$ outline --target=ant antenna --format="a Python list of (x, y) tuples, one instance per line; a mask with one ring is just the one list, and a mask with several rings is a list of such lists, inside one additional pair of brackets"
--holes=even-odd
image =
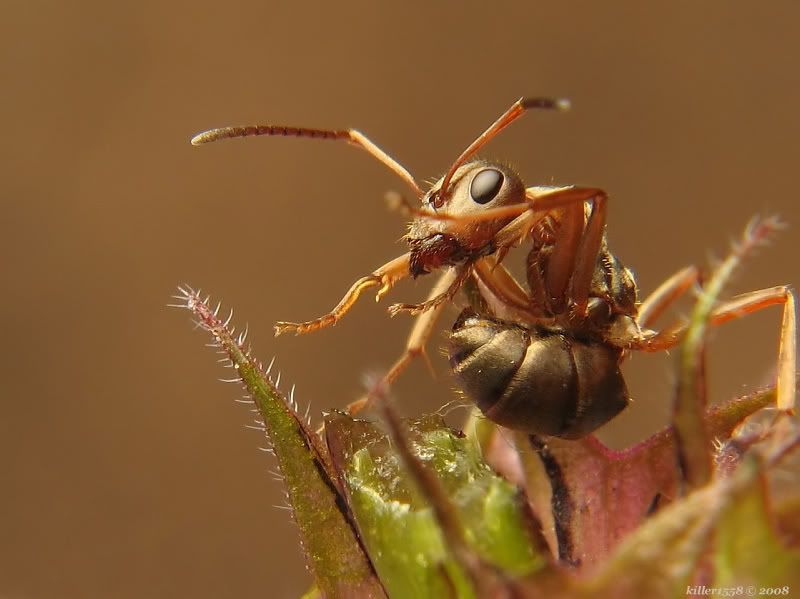
[(482, 147), (501, 131), (522, 115), (529, 109), (542, 109), (564, 111), (570, 110), (571, 105), (570, 101), (566, 99), (539, 97), (523, 97), (516, 102), (484, 132), (467, 147), (452, 165), (442, 181), (436, 204), (441, 206), (445, 198), (449, 184), (456, 170), (470, 158)]
[(303, 137), (315, 139), (344, 140), (364, 150), (386, 166), (406, 182), (415, 192), (420, 199), (424, 194), (410, 172), (361, 133), (355, 129), (337, 130), (332, 130), (272, 125), (254, 125), (252, 126), (228, 127), (213, 129), (198, 134), (191, 138), (191, 144), (195, 146), (223, 139), (265, 135), (270, 136), (280, 136)]

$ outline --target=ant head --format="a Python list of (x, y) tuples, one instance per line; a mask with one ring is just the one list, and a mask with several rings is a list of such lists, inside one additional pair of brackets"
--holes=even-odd
[(526, 200), (524, 184), (514, 171), (505, 166), (472, 158), (483, 146), (530, 108), (564, 110), (569, 108), (569, 101), (549, 98), (522, 98), (516, 102), (466, 149), (455, 161), (447, 172), (422, 198), (423, 206), (434, 212), (441, 210), (457, 220), (442, 220), (421, 216), (411, 221), (406, 238), (411, 249), (410, 266), (412, 276), (417, 276), (446, 265), (456, 264), (472, 257), (494, 252), (495, 235), (514, 217), (481, 220), (457, 218), (484, 212), (488, 209), (524, 204)]
[(462, 165), (454, 173), (450, 180), (449, 191), (446, 196), (441, 193), (444, 176), (422, 197), (423, 207), (457, 218), (454, 220), (440, 220), (422, 216), (413, 220), (409, 227), (407, 239), (412, 245), (417, 241), (445, 235), (467, 253), (485, 246), (509, 219), (476, 222), (466, 219), (462, 222), (458, 218), (477, 214), (489, 209), (525, 203), (525, 187), (520, 177), (508, 166), (482, 160), (475, 160)]

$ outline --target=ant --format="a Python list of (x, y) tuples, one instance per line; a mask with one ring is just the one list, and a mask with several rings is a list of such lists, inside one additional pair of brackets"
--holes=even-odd
[[(630, 401), (619, 363), (632, 350), (651, 352), (667, 350), (679, 343), (688, 326), (683, 320), (657, 332), (649, 327), (674, 301), (699, 282), (699, 270), (692, 266), (681, 269), (640, 303), (634, 275), (609, 251), (605, 233), (608, 195), (599, 188), (572, 186), (526, 187), (518, 174), (505, 165), (474, 158), (478, 150), (529, 109), (567, 110), (568, 100), (525, 96), (516, 102), (459, 155), (442, 178), (424, 192), (409, 171), (356, 129), (334, 130), (264, 125), (214, 129), (195, 136), (190, 143), (197, 145), (221, 139), (259, 135), (303, 137), (344, 141), (363, 149), (404, 180), (422, 204), (417, 208), (401, 196), (394, 198), (411, 218), (406, 236), (410, 250), (356, 281), (330, 313), (306, 322), (277, 322), (274, 334), (307, 334), (338, 323), (366, 290), (377, 286), (376, 302), (401, 280), (441, 271), (427, 300), (419, 304), (394, 304), (388, 308), (392, 316), (404, 311), (416, 316), (404, 351), (381, 381), (389, 387), (416, 356), (421, 355), (444, 308), (465, 285), (477, 292), (478, 300), (458, 316), (448, 343), (451, 367), (463, 390), (490, 420), (512, 429), (573, 439), (585, 437), (618, 414)], [(778, 362), (777, 407), (792, 411), (796, 390), (796, 300), (790, 287), (779, 286), (738, 295), (715, 308), (710, 323), (717, 325), (776, 304), (783, 306)], [(501, 264), (510, 248), (530, 242), (527, 258), (527, 289)], [(370, 405), (369, 396), (348, 405), (352, 414)]]

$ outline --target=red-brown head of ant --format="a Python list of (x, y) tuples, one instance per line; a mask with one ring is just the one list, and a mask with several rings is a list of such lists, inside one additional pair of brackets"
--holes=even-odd
[(526, 201), (525, 187), (519, 176), (508, 167), (487, 161), (473, 161), (459, 167), (455, 172), (446, 191), (442, 191), (443, 177), (422, 197), (423, 210), (454, 217), (459, 220), (432, 219), (428, 216), (419, 216), (410, 223), (406, 239), (411, 249), (410, 272), (414, 277), (434, 271), (443, 266), (459, 264), (464, 261), (493, 253), (496, 249), (493, 242), (496, 233), (513, 218), (508, 216), (492, 220), (471, 220), (462, 218), (486, 213), (490, 209), (522, 204)]

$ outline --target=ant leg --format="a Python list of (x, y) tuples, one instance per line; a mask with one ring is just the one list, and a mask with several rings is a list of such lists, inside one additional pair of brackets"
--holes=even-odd
[(391, 170), (401, 178), (414, 190), (418, 197), (422, 197), (423, 193), (413, 176), (398, 162), (356, 129), (336, 130), (319, 129), (300, 127), (290, 127), (275, 125), (255, 125), (253, 126), (227, 127), (214, 129), (195, 135), (191, 140), (191, 145), (199, 145), (216, 141), (221, 139), (263, 135), (270, 136), (283, 136), (304, 137), (316, 139), (343, 140), (363, 149)]
[[(385, 388), (391, 385), (407, 367), (416, 356), (425, 355), (425, 346), (432, 333), (435, 323), (445, 307), (446, 303), (440, 303), (418, 316), (411, 330), (403, 353), (386, 374), (380, 384), (375, 388)], [(431, 291), (429, 298), (433, 299), (445, 293), (461, 275), (456, 269), (450, 268), (439, 279)], [(373, 400), (372, 395), (367, 395), (349, 404), (346, 408), (349, 414), (354, 415), (370, 406)]]
[(452, 300), (463, 285), (470, 271), (470, 265), (464, 265), (455, 269), (455, 276), (449, 286), (441, 292), (431, 296), (425, 301), (419, 304), (393, 304), (388, 309), (389, 314), (393, 317), (402, 312), (408, 312), (412, 315), (416, 316), (429, 311), (443, 304)]
[(569, 294), (576, 313), (582, 315), (586, 313), (591, 285), (596, 267), (598, 254), (605, 234), (605, 230), (607, 206), (607, 194), (598, 189), (596, 194), (592, 196), (592, 211), (586, 223), (574, 270), (571, 279), (571, 287)]
[(396, 192), (388, 192), (385, 196), (390, 209), (398, 210), (406, 216), (441, 221), (447, 221), (460, 225), (508, 219), (514, 219), (502, 228), (494, 238), (498, 247), (512, 246), (523, 238), (531, 227), (547, 213), (573, 203), (591, 200), (594, 193), (580, 193), (597, 190), (568, 186), (566, 187), (532, 187), (526, 189), (526, 201), (502, 207), (492, 208), (466, 215), (456, 215), (441, 211), (435, 212), (428, 209), (415, 207), (403, 195)]
[(498, 251), (510, 248), (521, 242), (535, 224), (551, 212), (575, 204), (581, 204), (605, 193), (595, 188), (568, 187), (549, 188), (533, 187), (525, 189), (527, 202), (503, 207), (489, 209), (478, 213), (462, 216), (454, 216), (448, 215), (436, 216), (422, 215), (431, 218), (441, 220), (450, 220), (462, 223), (482, 222), (512, 217), (514, 219), (497, 232), (494, 238)]
[[(792, 412), (795, 403), (797, 366), (797, 343), (796, 300), (794, 292), (787, 286), (779, 286), (739, 295), (723, 303), (713, 311), (709, 322), (713, 325), (719, 325), (742, 317), (773, 305), (783, 305), (778, 357), (778, 371), (776, 393), (776, 402), (779, 409)], [(632, 348), (647, 351), (658, 351), (668, 349), (680, 342), (688, 327), (687, 322), (679, 322), (652, 337), (636, 342)]]
[(561, 313), (567, 302), (566, 294), (569, 283), (573, 275), (585, 228), (584, 203), (571, 203), (553, 216), (559, 224), (558, 231), (551, 254), (548, 259), (544, 280), (545, 297), (546, 305), (552, 313)]
[[(524, 289), (504, 266), (498, 263), (491, 256), (477, 260), (473, 267), (473, 275), (479, 283), (487, 289), (494, 299), (505, 307), (522, 312), (529, 317), (534, 313), (534, 306), (530, 298)], [(494, 302), (489, 301), (491, 306)]]
[[(550, 300), (560, 301), (568, 291), (579, 314), (585, 312), (592, 279), (604, 233), (607, 207), (607, 194), (599, 188), (563, 187), (559, 188), (528, 188), (525, 193), (529, 201), (529, 212), (522, 214), (500, 230), (494, 238), (499, 250), (517, 243), (545, 213), (561, 210), (560, 223), (559, 239), (550, 260), (546, 284)], [(592, 201), (592, 212), (585, 223), (583, 204)], [(566, 234), (561, 238), (561, 229)]]
[(352, 307), (362, 293), (370, 287), (381, 286), (376, 295), (376, 302), (398, 281), (409, 276), (410, 253), (406, 253), (379, 268), (370, 275), (363, 277), (354, 283), (336, 307), (328, 313), (319, 318), (309, 321), (298, 323), (279, 321), (274, 328), (276, 336), (289, 332), (293, 332), (297, 335), (316, 331), (336, 324)]
[(638, 322), (641, 328), (649, 328), (650, 324), (662, 315), (664, 311), (698, 281), (699, 271), (694, 265), (681, 269), (666, 280), (643, 301), (638, 312)]
[(427, 208), (414, 206), (403, 194), (393, 191), (388, 191), (384, 197), (389, 209), (400, 212), (404, 216), (410, 218), (424, 218), (436, 221), (446, 221), (458, 224), (469, 224), (517, 217), (526, 212), (530, 209), (530, 205), (526, 202), (495, 208), (487, 209), (481, 212), (465, 215), (456, 215), (441, 211), (433, 211)]
[[(507, 208), (522, 208), (513, 220), (498, 231), (494, 238), (494, 242), (497, 248), (497, 253), (501, 260), (509, 250), (522, 242), (536, 223), (544, 217), (545, 213), (538, 214), (527, 203)], [(505, 210), (503, 208), (494, 210)], [(490, 210), (483, 213), (492, 212)]]

